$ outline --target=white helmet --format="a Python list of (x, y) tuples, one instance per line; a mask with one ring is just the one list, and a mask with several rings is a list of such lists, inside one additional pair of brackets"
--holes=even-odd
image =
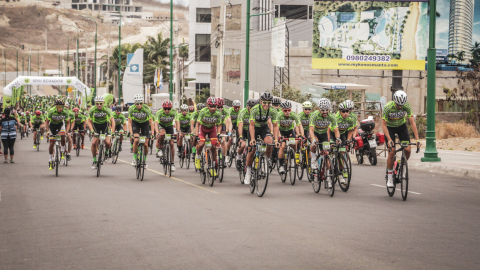
[(291, 109), (292, 105), (290, 101), (287, 100), (283, 102), (280, 104), (280, 106), (283, 110), (284, 109)]
[(232, 104), (232, 106), (236, 107), (240, 107), (241, 106), (241, 102), (238, 100), (234, 100)]
[(406, 104), (407, 102), (407, 94), (403, 91), (399, 90), (394, 93), (393, 98), (394, 101), (397, 105), (402, 106)]
[(330, 110), (331, 106), (331, 103), (329, 99), (325, 98), (321, 98), (317, 103), (317, 107), (318, 106), (320, 110)]
[(95, 102), (104, 102), (104, 97), (102, 96), (96, 96), (95, 98)]
[(340, 102), (338, 109), (339, 107), (339, 111), (340, 110), (348, 109), (347, 106), (346, 102), (342, 102), (341, 104)]
[(346, 108), (350, 110), (352, 110), (354, 108), (354, 104), (353, 101), (349, 100), (346, 100), (344, 103), (346, 104)]
[(180, 108), (182, 112), (183, 111), (188, 111), (189, 109), (188, 105), (186, 104), (182, 104)]
[(65, 106), (69, 106), (70, 105), (69, 102), (65, 102)]
[(143, 102), (144, 100), (144, 99), (143, 95), (139, 94), (138, 94), (134, 96), (134, 102)]

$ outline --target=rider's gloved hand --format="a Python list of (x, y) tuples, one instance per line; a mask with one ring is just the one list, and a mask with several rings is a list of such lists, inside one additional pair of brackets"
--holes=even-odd
[(337, 145), (341, 143), (343, 141), (339, 138), (336, 138), (336, 143)]
[(232, 132), (229, 132), (228, 135), (229, 136), (231, 137), (232, 136)]
[(388, 143), (389, 148), (390, 147), (394, 147), (394, 143), (391, 139)]

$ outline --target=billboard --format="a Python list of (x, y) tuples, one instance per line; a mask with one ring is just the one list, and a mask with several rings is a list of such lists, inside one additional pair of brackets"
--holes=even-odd
[(359, 1), (339, 0), (335, 1), (315, 0), (314, 5), (314, 19), (312, 65), (312, 69), (356, 69), (411, 70), (425, 70), (425, 61), (428, 43), (428, 0), (406, 1)]
[(272, 51), (271, 62), (272, 66), (281, 67), (285, 67), (285, 61), (286, 39), (286, 20), (285, 16), (280, 18), (273, 18), (272, 39), (271, 43), (272, 45)]
[(138, 49), (132, 54), (127, 54), (127, 66), (124, 73), (122, 91), (123, 99), (126, 104), (134, 104), (134, 99), (133, 99), (136, 94), (143, 94), (143, 67), (144, 53), (143, 49)]

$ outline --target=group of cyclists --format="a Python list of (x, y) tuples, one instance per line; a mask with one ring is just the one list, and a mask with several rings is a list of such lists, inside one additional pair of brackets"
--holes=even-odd
[[(105, 134), (105, 156), (111, 155), (111, 136), (116, 133), (120, 135), (120, 152), (124, 137), (130, 139), (130, 150), (133, 155), (132, 166), (137, 166), (140, 136), (147, 138), (143, 144), (144, 166), (148, 169), (147, 156), (150, 144), (148, 140), (156, 140), (156, 157), (162, 159), (164, 154), (163, 148), (168, 143), (172, 173), (176, 170), (174, 162), (175, 158), (175, 139), (178, 157), (182, 157), (185, 137), (187, 136), (196, 170), (200, 170), (202, 159), (201, 154), (207, 142), (211, 150), (213, 160), (224, 160), (216, 163), (209, 173), (215, 177), (219, 167), (231, 162), (230, 157), (234, 157), (237, 170), (246, 172), (242, 183), (249, 185), (252, 180), (252, 165), (254, 161), (256, 144), (260, 139), (267, 147), (264, 155), (269, 159), (270, 168), (277, 159), (279, 175), (285, 174), (285, 161), (287, 145), (295, 152), (295, 163), (299, 162), (301, 149), (308, 147), (309, 170), (318, 170), (317, 153), (329, 154), (330, 148), (324, 148), (326, 142), (344, 146), (339, 154), (345, 154), (345, 149), (353, 145), (359, 127), (357, 116), (353, 111), (354, 103), (350, 100), (345, 100), (338, 105), (338, 111), (333, 114), (331, 101), (326, 98), (319, 99), (315, 106), (309, 101), (303, 103), (301, 113), (292, 112), (292, 103), (273, 96), (271, 92), (262, 92), (259, 99), (249, 99), (243, 109), (240, 100), (234, 100), (230, 109), (226, 106), (223, 98), (211, 96), (206, 100), (206, 104), (200, 103), (195, 106), (184, 104), (178, 110), (173, 108), (173, 102), (167, 99), (162, 104), (162, 108), (153, 115), (152, 110), (145, 104), (143, 94), (134, 95), (134, 105), (129, 107), (127, 117), (122, 113), (122, 106), (108, 108), (102, 95), (95, 97), (93, 106), (83, 109), (73, 100), (63, 97), (53, 96), (41, 97), (36, 95), (23, 97), (20, 105), (23, 109), (19, 117), (22, 131), (32, 128), (33, 132), (34, 150), (37, 136), (41, 136), (41, 141), (45, 132), (49, 138), (49, 170), (53, 169), (54, 149), (55, 141), (60, 137), (62, 159), (70, 160), (72, 147), (84, 149), (85, 132), (93, 135), (91, 150), (93, 160), (92, 169), (97, 168), (97, 161), (98, 134)], [(385, 131), (388, 147), (394, 147), (393, 140), (397, 134), (401, 141), (410, 141), (410, 137), (406, 124), (408, 118), (418, 144), (418, 135), (410, 106), (405, 91), (396, 91), (392, 101), (386, 104), (382, 116), (382, 126)], [(393, 156), (390, 152), (387, 163), (387, 186), (392, 188)], [(346, 184), (351, 172), (339, 163), (340, 174), (338, 179), (342, 184)], [(408, 159), (412, 150), (408, 147), (405, 151)], [(236, 155), (227, 155), (228, 151), (235, 151)], [(165, 139), (167, 135), (174, 136), (174, 139)], [(71, 136), (74, 131), (78, 132), (79, 136)], [(333, 173), (327, 170), (326, 175)], [(246, 163), (241, 162), (245, 157)], [(81, 144), (74, 141), (81, 140)], [(328, 185), (335, 184), (329, 181)]]

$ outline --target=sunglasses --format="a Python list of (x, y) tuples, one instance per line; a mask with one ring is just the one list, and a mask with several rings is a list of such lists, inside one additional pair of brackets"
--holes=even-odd
[(213, 105), (209, 106), (209, 108), (217, 108), (217, 106), (216, 105)]
[(273, 103), (270, 101), (262, 101), (262, 104), (267, 105), (269, 105)]
[(241, 107), (239, 106), (234, 106), (234, 109), (239, 109)]
[(141, 102), (139, 103), (135, 103), (135, 105), (143, 105), (143, 103)]
[(283, 109), (284, 112), (290, 112), (292, 110), (290, 109)]
[(347, 110), (341, 110), (341, 113), (349, 113), (351, 111)]
[(171, 111), (171, 108), (164, 108), (164, 111)]
[(223, 109), (223, 106), (219, 107), (216, 108), (220, 109)]
[(95, 102), (96, 106), (103, 105), (105, 103), (96, 103)]
[(328, 110), (321, 110), (322, 113), (328, 113), (330, 111)]
[(304, 110), (309, 111), (313, 110), (310, 108), (304, 108)]

